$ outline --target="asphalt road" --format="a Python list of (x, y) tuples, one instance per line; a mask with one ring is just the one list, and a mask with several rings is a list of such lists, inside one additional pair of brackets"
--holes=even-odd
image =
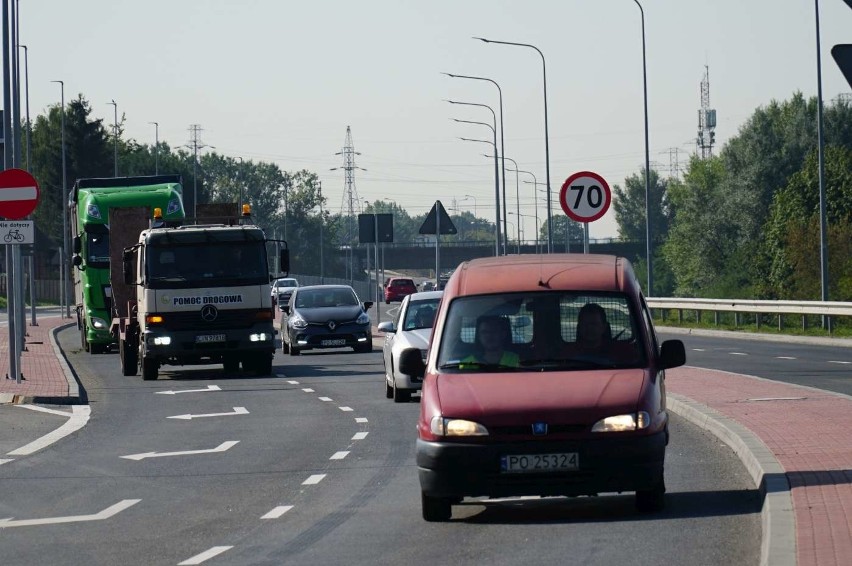
[[(0, 519), (13, 518), (0, 532), (0, 553), (4, 564), (477, 564), (632, 563), (756, 564), (759, 558), (759, 497), (740, 461), (718, 440), (678, 418), (673, 419), (666, 474), (669, 493), (665, 512), (641, 516), (633, 510), (633, 495), (493, 501), (469, 500), (454, 509), (453, 520), (440, 525), (422, 521), (413, 449), (418, 403), (397, 404), (385, 399), (380, 354), (308, 353), (295, 357), (275, 356), (276, 377), (225, 376), (221, 368), (164, 370), (156, 383), (121, 376), (116, 354), (90, 355), (80, 351), (77, 333), (72, 329), (59, 333), (61, 341), (88, 394), (93, 416), (85, 428), (44, 450), (0, 466)], [(40, 430), (61, 417), (5, 405), (0, 409), (0, 427), (23, 417)], [(9, 436), (23, 440), (21, 429)]]

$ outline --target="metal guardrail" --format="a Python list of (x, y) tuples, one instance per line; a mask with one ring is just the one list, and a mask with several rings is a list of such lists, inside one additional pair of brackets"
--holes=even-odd
[(663, 298), (646, 298), (649, 308), (658, 309), (727, 312), (776, 314), (818, 315), (839, 316), (852, 316), (852, 302), (793, 301), (747, 300), (731, 299)]

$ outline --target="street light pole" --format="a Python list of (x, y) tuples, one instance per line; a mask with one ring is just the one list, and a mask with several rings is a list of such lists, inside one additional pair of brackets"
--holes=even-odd
[(61, 150), (62, 172), (62, 193), (61, 202), (63, 225), (63, 247), (64, 259), (63, 268), (62, 295), (64, 299), (65, 309), (65, 317), (70, 319), (70, 297), (68, 291), (68, 282), (70, 273), (69, 235), (68, 231), (67, 182), (66, 155), (65, 130), (64, 80), (54, 80), (53, 83), (59, 83), (61, 86), (61, 106), (60, 110), (61, 124)]
[(114, 106), (114, 177), (118, 177), (118, 155), (117, 142), (118, 138), (117, 136), (118, 132), (117, 127), (117, 104), (113, 99), (109, 104)]
[(552, 253), (553, 249), (552, 232), (552, 217), (550, 171), (549, 148), (548, 117), (546, 70), (545, 58), (540, 49), (533, 45), (529, 44), (500, 41), (487, 39), (478, 37), (473, 38), (478, 39), (486, 43), (491, 43), (532, 48), (537, 51), (540, 56), (542, 61), (543, 79), (544, 107), (545, 135), (546, 167), (547, 195), (548, 248), (548, 253)]
[[(518, 172), (529, 175), (533, 178), (534, 190), (534, 204), (536, 224), (537, 229), (536, 234), (536, 242), (537, 254), (538, 252), (539, 235), (538, 228), (539, 221), (538, 218), (538, 213), (537, 202), (538, 198), (537, 193), (538, 193), (536, 176), (531, 172), (522, 170)], [(526, 180), (525, 183), (529, 183)]]
[(324, 284), (324, 241), (323, 230), (324, 218), (323, 209), (322, 188), (322, 184), (321, 180), (318, 180), (318, 192), (320, 208), (320, 284)]
[[(826, 192), (824, 178), (824, 143), (823, 120), (822, 84), (821, 69), (820, 29), (819, 12), (819, 1), (815, 0), (817, 69), (818, 89), (818, 157), (820, 232), (821, 301), (828, 301), (828, 257), (826, 203)], [(829, 318), (824, 315), (822, 320), (823, 328), (827, 328)]]
[[(496, 137), (497, 120), (493, 109), (489, 106), (484, 104), (454, 101), (448, 99), (448, 103), (455, 104), (485, 107), (491, 111), (493, 118), (493, 131), (494, 163), (495, 185), (495, 208), (496, 212), (495, 219), (495, 256), (500, 256), (500, 244), (503, 243), (505, 255), (505, 239), (501, 237), (501, 211), (499, 182), (500, 178), (499, 171), (497, 146)], [(505, 200), (505, 189), (503, 195)], [(505, 201), (502, 206), (505, 208)]]
[[(486, 81), (495, 85), (498, 89), (500, 110), (500, 129), (501, 147), (500, 156), (505, 155), (504, 133), (503, 114), (503, 107), (502, 90), (498, 83), (490, 78), (474, 76), (457, 75), (448, 73), (442, 73), (452, 78), (460, 78), (474, 80)], [(506, 192), (505, 175), (503, 175), (502, 183), (503, 197), (503, 221), (505, 226), (506, 218)], [(507, 254), (507, 240), (504, 232), (504, 254)], [(505, 172), (505, 159), (502, 163)]]
[(477, 218), (477, 201), (475, 196), (466, 194), (462, 200), (471, 199), (474, 201), (474, 218)]
[[(26, 152), (27, 156), (26, 171), (31, 172), (32, 155), (31, 144), (31, 125), (29, 107), (28, 68), (28, 47), (24, 45), (19, 46), (24, 49), (25, 57), (24, 63), (25, 77), (25, 93), (26, 115)], [(33, 242), (32, 249), (33, 253), (29, 260), (29, 266), (31, 318), (31, 326), (37, 326), (35, 286), (34, 281), (35, 245)]]
[(149, 122), (149, 124), (155, 125), (155, 147), (154, 145), (155, 153), (155, 175), (158, 175), (158, 157), (159, 153), (158, 130), (158, 126), (159, 126), (158, 122)]
[[(513, 163), (515, 168), (514, 170), (516, 174), (516, 211), (517, 215), (520, 215), (519, 185), (519, 177), (518, 175), (519, 171), (517, 162), (513, 159), (503, 156), (502, 155), (502, 159), (506, 160), (507, 159)], [(490, 158), (486, 153), (484, 156)], [(505, 168), (504, 171), (505, 174)]]
[[(239, 214), (242, 214), (243, 200), (243, 185), (240, 178), (240, 171), (244, 162), (243, 158), (240, 156), (238, 156), (233, 159), (239, 159), (240, 163), (237, 169), (236, 176), (239, 194), (238, 203), (238, 208)], [(286, 235), (284, 239), (286, 240)]]
[(644, 9), (638, 0), (633, 0), (640, 9), (641, 20), (642, 42), (643, 80), (644, 122), (645, 152), (645, 197), (646, 219), (646, 251), (647, 273), (647, 288), (646, 292), (648, 296), (653, 296), (652, 255), (651, 224), (650, 201), (650, 170), (649, 147), (648, 105), (647, 86), (646, 51)]

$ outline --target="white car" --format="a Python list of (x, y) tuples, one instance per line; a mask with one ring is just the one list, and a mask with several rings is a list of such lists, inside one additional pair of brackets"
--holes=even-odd
[(424, 360), (429, 346), (434, 320), (443, 291), (431, 291), (411, 294), (404, 297), (393, 322), (384, 322), (378, 325), (378, 331), (386, 334), (383, 346), (383, 356), (386, 386), (386, 398), (393, 398), (395, 402), (406, 402), (410, 400), (411, 393), (422, 388), (422, 378), (414, 378), (399, 371), (399, 358), (402, 351), (408, 348), (418, 348)]
[(280, 294), (286, 293), (286, 298), (285, 303), (289, 299), (289, 295), (291, 294), (293, 289), (298, 288), (299, 284), (297, 280), (293, 278), (279, 278), (274, 281), (271, 286), (271, 295), (274, 301), (278, 299)]

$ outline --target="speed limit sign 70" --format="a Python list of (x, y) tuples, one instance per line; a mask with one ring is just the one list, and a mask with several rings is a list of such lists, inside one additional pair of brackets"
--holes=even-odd
[(560, 193), (560, 204), (565, 213), (576, 222), (587, 223), (597, 220), (603, 216), (609, 208), (611, 203), (611, 193), (609, 185), (600, 175), (589, 171), (581, 171), (572, 175), (563, 183)]

